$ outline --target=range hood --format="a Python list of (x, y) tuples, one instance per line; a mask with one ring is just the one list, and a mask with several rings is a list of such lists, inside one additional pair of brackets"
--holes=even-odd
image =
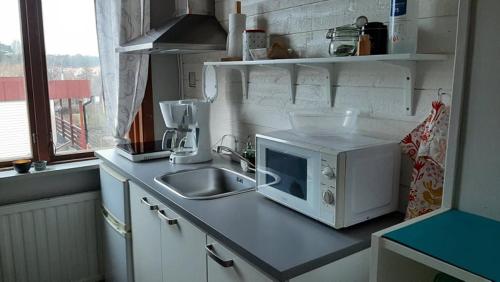
[[(151, 0), (151, 30), (144, 35), (127, 42), (116, 49), (117, 52), (128, 53), (153, 54), (169, 54), (198, 53), (212, 51), (226, 50), (226, 45), (227, 33), (213, 15), (213, 0), (201, 0), (191, 6), (198, 8), (194, 11), (188, 7), (193, 1), (185, 1), (185, 9), (176, 8), (176, 12), (177, 16), (173, 17), (169, 16), (169, 10), (164, 7), (154, 7), (155, 2), (160, 4), (171, 1), (159, 0)], [(155, 24), (158, 22), (164, 22), (161, 24)]]

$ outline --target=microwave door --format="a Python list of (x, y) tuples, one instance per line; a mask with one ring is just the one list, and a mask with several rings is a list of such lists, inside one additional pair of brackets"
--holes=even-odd
[(307, 202), (307, 193), (308, 189), (307, 184), (307, 159), (302, 157), (292, 155), (266, 148), (266, 161), (265, 163), (267, 172), (265, 176), (265, 184), (270, 186), (282, 192), (303, 200)]
[(293, 146), (275, 142), (268, 140), (258, 140), (258, 149), (257, 163), (258, 167), (257, 178), (258, 191), (267, 197), (300, 212), (309, 214), (318, 212), (319, 208), (319, 196), (316, 190), (319, 186), (315, 173), (318, 171), (319, 163), (319, 153)]

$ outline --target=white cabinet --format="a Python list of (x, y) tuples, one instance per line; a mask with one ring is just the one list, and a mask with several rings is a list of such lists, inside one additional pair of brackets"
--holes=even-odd
[(206, 257), (205, 252), (206, 234), (162, 204), (154, 197), (135, 184), (130, 183), (130, 200), (132, 224), (132, 237), (135, 282), (189, 282), (206, 281)]
[[(181, 217), (158, 200), (134, 183), (130, 182), (130, 202), (132, 226), (132, 235), (134, 276), (136, 282), (268, 282), (273, 280), (249, 263), (209, 236), (185, 219)], [(289, 281), (325, 281), (332, 280), (341, 282), (368, 281), (368, 249), (342, 259), (294, 278)]]
[(324, 266), (320, 267), (289, 280), (289, 282), (299, 282), (322, 281), (349, 282), (367, 282), (369, 279), (369, 259), (370, 249), (365, 249), (356, 253), (355, 253)]
[(207, 256), (207, 272), (208, 282), (234, 282), (238, 281), (245, 282), (256, 282), (273, 281), (248, 263), (240, 258), (232, 252), (216, 241), (209, 236), (207, 236), (207, 244), (206, 248)]
[(160, 205), (158, 212), (161, 224), (161, 239), (163, 282), (191, 282), (206, 281), (206, 257), (204, 248), (206, 244), (206, 235), (193, 225), (186, 220), (175, 213), (164, 205)]
[(158, 201), (135, 184), (130, 181), (130, 203), (131, 213), (132, 235), (134, 275), (136, 282), (161, 282), (163, 279), (162, 273), (161, 250), (161, 236), (160, 221), (157, 215), (158, 205)]
[(150, 194), (146, 192), (137, 185), (130, 182), (130, 201), (132, 225), (132, 237), (135, 282), (202, 282), (206, 281), (211, 282), (266, 282), (272, 280), (247, 262), (207, 235), (195, 226), (177, 214)]

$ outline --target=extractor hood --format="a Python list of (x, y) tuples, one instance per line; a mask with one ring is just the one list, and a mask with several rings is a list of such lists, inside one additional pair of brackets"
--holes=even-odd
[[(191, 7), (198, 7), (193, 11), (188, 5), (186, 9), (180, 9), (177, 7), (176, 11), (178, 16), (173, 17), (169, 16), (168, 9), (154, 9), (154, 2), (158, 1), (165, 2), (170, 2), (163, 0), (151, 0), (151, 30), (144, 35), (127, 42), (116, 49), (117, 52), (130, 53), (153, 54), (167, 54), (198, 53), (211, 51), (226, 50), (226, 45), (227, 33), (213, 15), (213, 0), (201, 0)], [(164, 22), (157, 25), (156, 22)], [(203, 10), (198, 8), (203, 6)], [(160, 11), (165, 11), (165, 13), (159, 12)]]

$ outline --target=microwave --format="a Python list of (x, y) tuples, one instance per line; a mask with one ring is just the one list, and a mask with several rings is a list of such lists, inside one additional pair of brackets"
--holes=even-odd
[(341, 136), (306, 136), (298, 135), (291, 131), (278, 131), (265, 134), (256, 134), (256, 171), (257, 191), (266, 197), (281, 204), (337, 229), (347, 227), (394, 211), (398, 208), (400, 164), (401, 155), (399, 143), (366, 136), (352, 134)]

